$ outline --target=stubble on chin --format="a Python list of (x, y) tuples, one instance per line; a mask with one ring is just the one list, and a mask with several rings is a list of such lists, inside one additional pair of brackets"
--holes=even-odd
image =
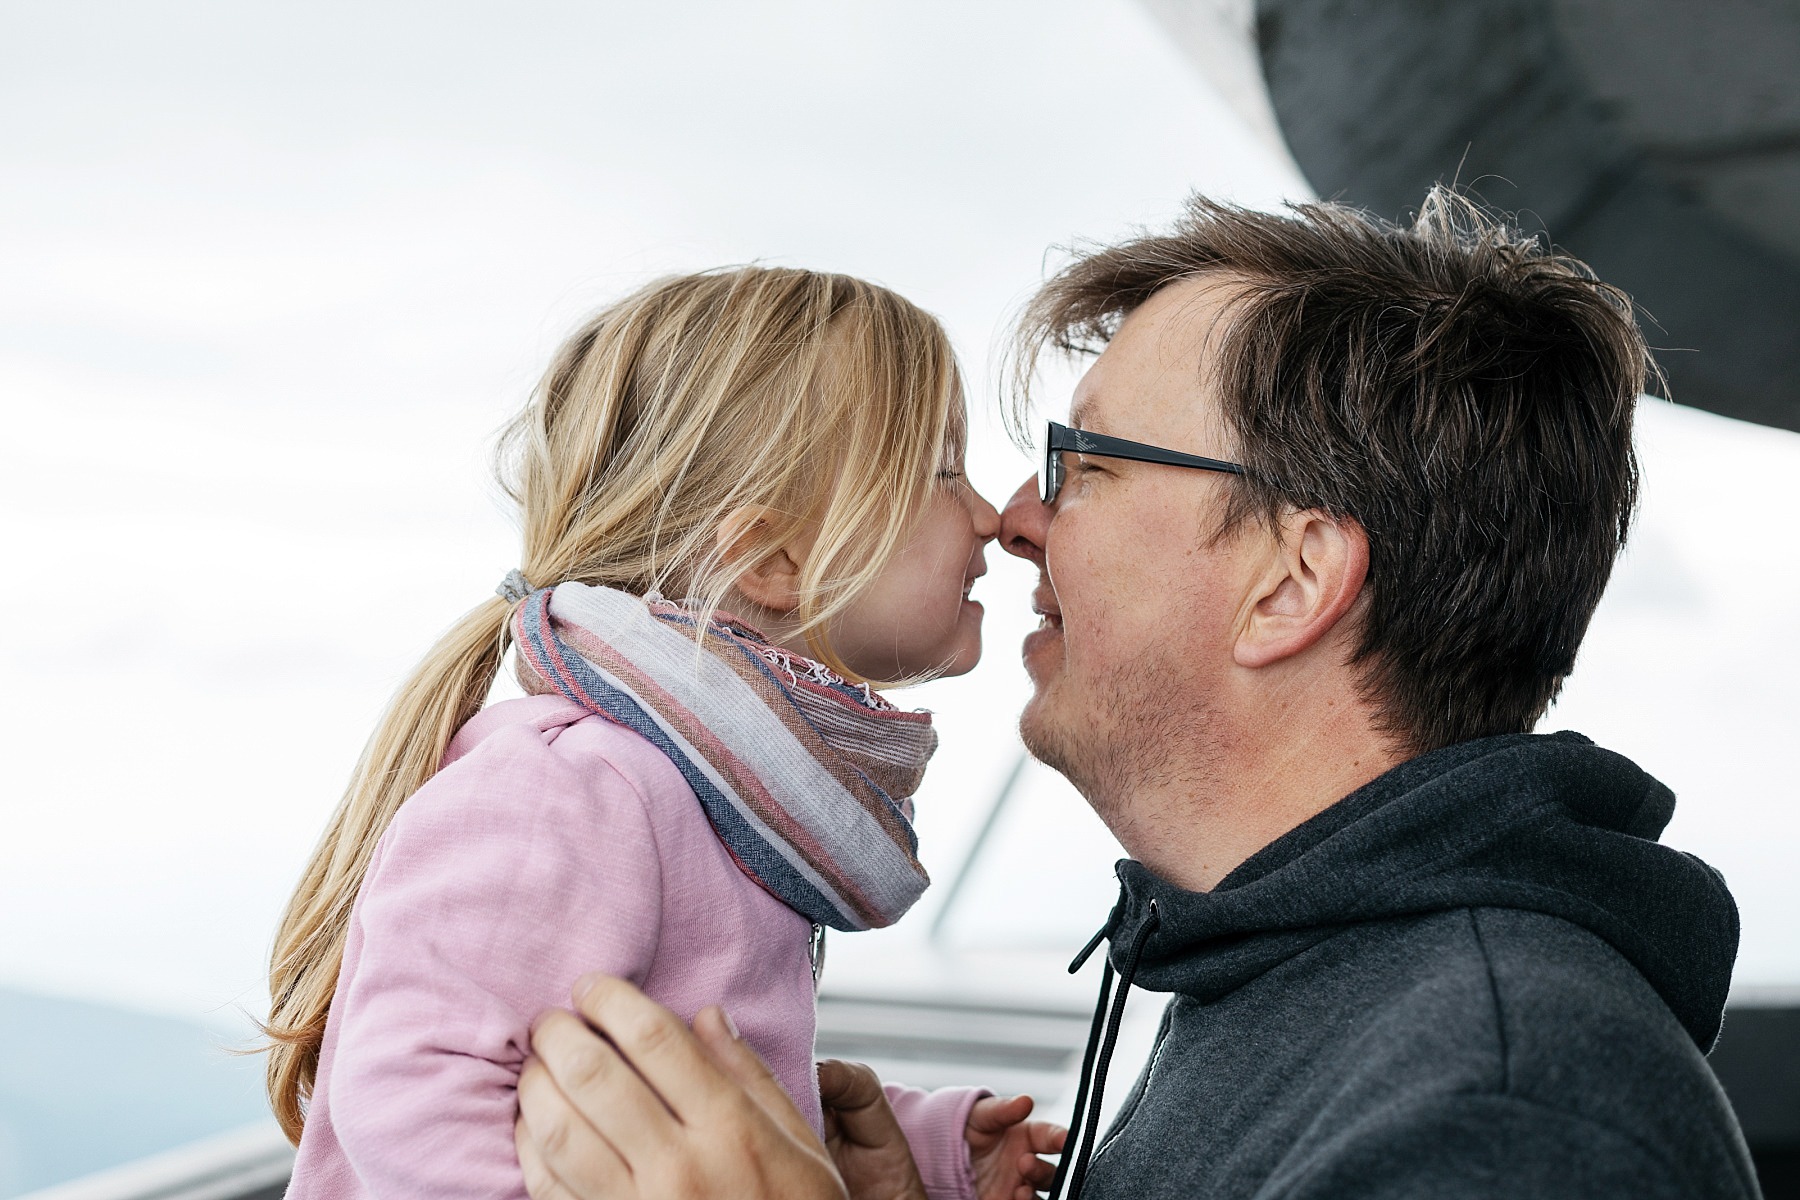
[(1135, 843), (1144, 805), (1132, 801), (1183, 786), (1204, 791), (1210, 767), (1223, 757), (1213, 742), (1221, 728), (1216, 710), (1204, 698), (1183, 693), (1169, 664), (1163, 663), (1155, 648), (1148, 648), (1077, 702), (1040, 691), (1022, 713), (1018, 730), (1026, 749), (1035, 759), (1066, 777), (1127, 849)]

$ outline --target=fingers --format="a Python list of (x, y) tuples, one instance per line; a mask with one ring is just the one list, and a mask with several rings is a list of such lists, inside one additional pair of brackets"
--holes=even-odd
[(825, 1110), (833, 1115), (836, 1134), (840, 1139), (864, 1147), (883, 1147), (904, 1143), (904, 1136), (877, 1076), (867, 1065), (825, 1059), (818, 1064), (821, 1102)]
[(830, 1158), (851, 1198), (925, 1199), (926, 1192), (910, 1147), (878, 1078), (868, 1066), (827, 1059), (817, 1065), (821, 1099), (826, 1117)]
[(708, 1006), (696, 1015), (693, 1025), (694, 1034), (719, 1070), (742, 1089), (784, 1132), (809, 1144), (816, 1144), (817, 1137), (810, 1124), (794, 1105), (788, 1094), (762, 1059), (740, 1036), (725, 1011), (717, 1006)]
[(576, 1200), (555, 1176), (544, 1160), (522, 1114), (515, 1124), (515, 1145), (528, 1193), (533, 1200)]
[(527, 1189), (533, 1200), (596, 1200), (602, 1197), (627, 1197), (635, 1194), (629, 1169), (613, 1147), (571, 1105), (542, 1064), (535, 1058), (527, 1060), (518, 1084), (520, 1115), (515, 1125), (515, 1144)]
[(1020, 1176), (1036, 1189), (1046, 1188), (1053, 1179), (1057, 1165), (1030, 1154), (1021, 1154), (1017, 1166)]
[(614, 1046), (567, 1012), (556, 1010), (542, 1015), (532, 1034), (532, 1048), (546, 1075), (584, 1122), (615, 1150), (615, 1157), (625, 1158), (629, 1149), (640, 1146), (662, 1146), (678, 1136), (677, 1122), (665, 1105)]
[(817, 1066), (822, 1105), (839, 1110), (863, 1110), (886, 1099), (878, 1078), (872, 1069), (863, 1064), (832, 1060), (822, 1060)]
[(737, 1200), (845, 1200), (845, 1187), (824, 1147), (784, 1095), (774, 1102), (779, 1085), (717, 1010), (701, 1021), (699, 1035), (627, 982), (593, 976), (577, 986), (575, 1000), (581, 1016), (556, 1011), (542, 1015), (532, 1037), (535, 1055), (520, 1076), (521, 1121), (516, 1131), (521, 1162), (536, 1200), (712, 1200), (729, 1195)]
[(1062, 1151), (1066, 1142), (1068, 1130), (1063, 1126), (1047, 1122), (1032, 1122), (1027, 1125), (1028, 1144), (1034, 1154), (1056, 1154)]
[(1028, 1094), (1010, 1097), (984, 1097), (976, 1101), (970, 1112), (968, 1124), (971, 1129), (983, 1133), (1000, 1133), (1024, 1120), (1030, 1113), (1034, 1105), (1033, 1100)]
[(575, 1005), (591, 1026), (617, 1047), (614, 1057), (628, 1064), (681, 1122), (739, 1089), (732, 1088), (682, 1020), (626, 981), (608, 976), (587, 976), (575, 985)]

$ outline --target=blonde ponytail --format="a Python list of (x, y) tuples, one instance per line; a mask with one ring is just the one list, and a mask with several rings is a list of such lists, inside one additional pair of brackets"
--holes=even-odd
[(455, 731), (480, 708), (504, 656), (510, 605), (497, 597), (464, 616), (436, 645), (394, 696), (364, 751), (343, 798), (312, 857), (278, 927), (270, 965), (271, 1011), (264, 1030), (271, 1039), (266, 1086), (277, 1120), (290, 1139), (298, 1143), (345, 946), (351, 909), (377, 844), (401, 804), (435, 773)]

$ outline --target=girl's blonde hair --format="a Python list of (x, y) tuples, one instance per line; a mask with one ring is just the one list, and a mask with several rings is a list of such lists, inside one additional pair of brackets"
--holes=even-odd
[[(524, 548), (519, 568), (534, 587), (567, 581), (698, 598), (710, 611), (749, 563), (719, 544), (720, 522), (745, 505), (761, 510), (770, 549), (809, 528), (816, 534), (801, 569), (799, 628), (817, 658), (850, 675), (826, 639), (826, 626), (876, 578), (901, 544), (936, 475), (963, 438), (962, 384), (948, 339), (936, 319), (884, 288), (854, 278), (795, 269), (748, 267), (659, 280), (597, 314), (564, 344), (527, 406), (502, 433), (497, 465), (502, 484), (521, 512)], [(376, 845), (402, 803), (435, 773), (453, 733), (481, 708), (508, 646), (512, 604), (495, 597), (469, 612), (439, 641), (390, 702), (282, 918), (272, 951), (267, 1088), (276, 1116), (290, 1139), (299, 1140), (345, 945), (351, 909)]]

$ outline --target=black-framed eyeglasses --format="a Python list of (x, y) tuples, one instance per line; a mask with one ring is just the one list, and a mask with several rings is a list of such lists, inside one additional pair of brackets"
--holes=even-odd
[(1241, 465), (1091, 432), (1073, 429), (1054, 421), (1048, 421), (1044, 455), (1039, 470), (1040, 498), (1044, 504), (1054, 503), (1061, 490), (1065, 476), (1063, 452), (1072, 451), (1086, 455), (1179, 466), (1241, 475), (1245, 471)]

